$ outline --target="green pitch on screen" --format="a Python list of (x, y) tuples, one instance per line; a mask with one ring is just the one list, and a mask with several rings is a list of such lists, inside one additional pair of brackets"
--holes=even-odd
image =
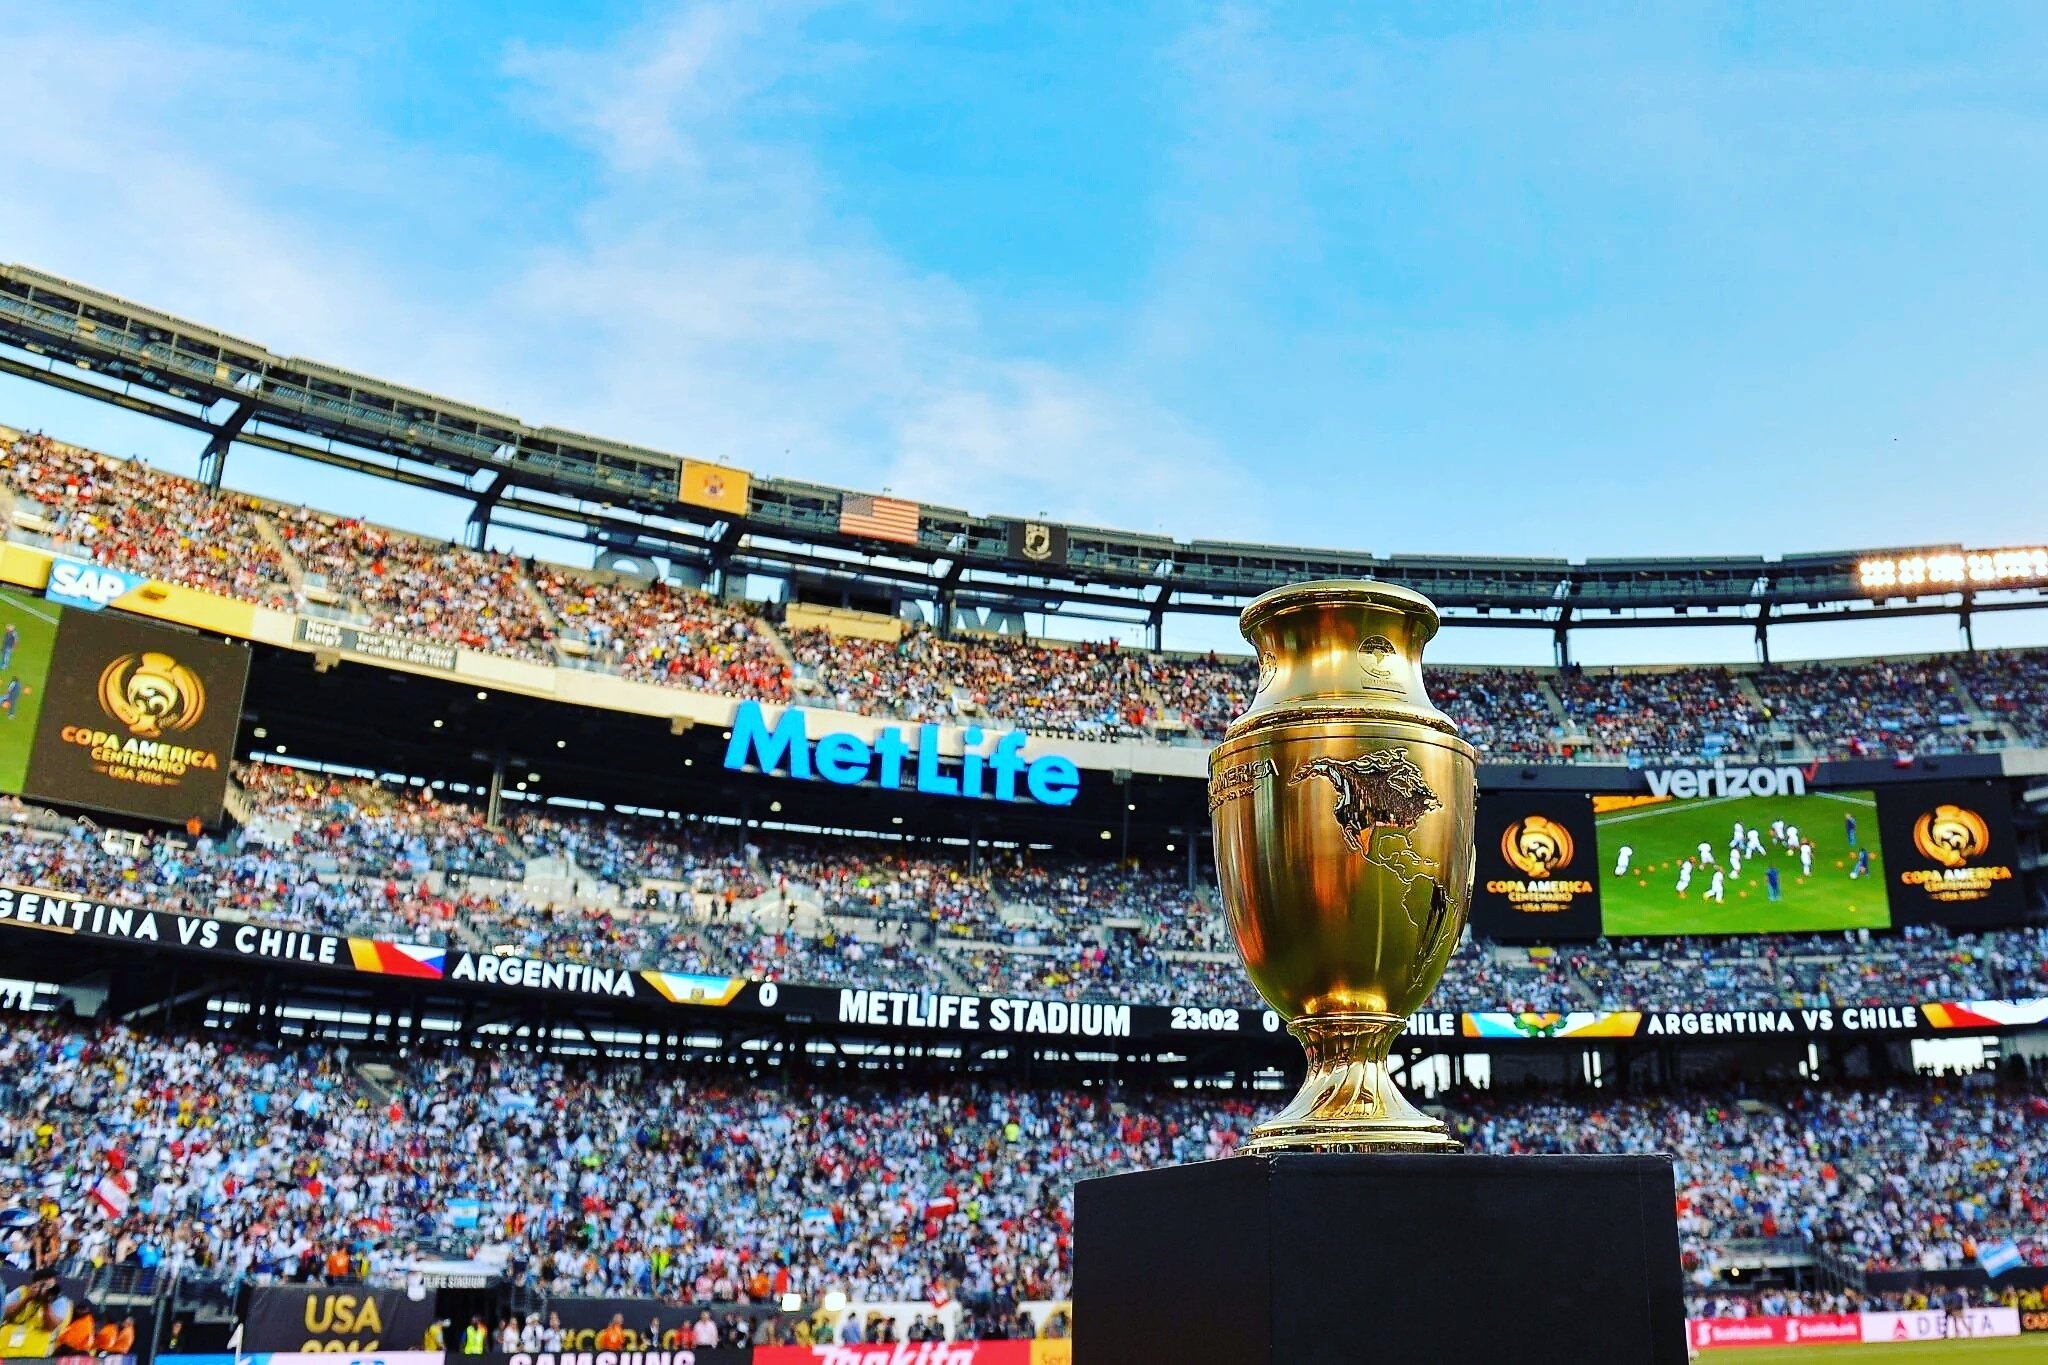
[[(1664, 935), (1820, 931), (1891, 926), (1873, 795), (1856, 790), (1781, 797), (1755, 796), (1668, 801), (1597, 814), (1603, 932), (1612, 935)], [(1745, 855), (1739, 873), (1728, 875), (1730, 834), (1736, 821), (1759, 830), (1767, 852), (1760, 856)], [(1811, 875), (1803, 874), (1799, 855), (1773, 842), (1770, 825), (1779, 819), (1797, 827), (1803, 840), (1814, 844)], [(1724, 872), (1723, 898), (1719, 903), (1707, 898), (1716, 865)], [(1690, 857), (1697, 864), (1684, 895), (1677, 891), (1682, 861)], [(1768, 898), (1767, 871), (1774, 866), (1780, 875), (1780, 900)], [(1858, 847), (1849, 847), (1844, 816), (1856, 816)], [(1859, 850), (1870, 853), (1869, 867), (1861, 877), (1852, 877)], [(1709, 843), (1716, 863), (1698, 864), (1698, 845)], [(1622, 847), (1632, 850), (1627, 871), (1615, 873)]]
[(0, 588), (0, 792), (19, 793), (23, 787), (42, 702), (60, 608), (48, 602)]

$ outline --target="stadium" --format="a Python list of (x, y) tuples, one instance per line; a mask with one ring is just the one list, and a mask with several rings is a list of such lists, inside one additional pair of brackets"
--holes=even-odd
[[(50, 1272), (87, 1329), (11, 1318), (11, 1355), (181, 1353), (694, 1351), (696, 1360), (1063, 1360), (1072, 1334), (1072, 1185), (1091, 1174), (1228, 1156), (1298, 1078), (1301, 1058), (1243, 975), (1216, 905), (1204, 753), (1258, 685), (1250, 659), (1071, 643), (1024, 633), (1026, 619), (1139, 621), (1232, 613), (1266, 588), (1311, 577), (1373, 577), (1426, 592), (1450, 621), (1550, 633), (1554, 667), (1432, 667), (1432, 695), (1480, 750), (1479, 897), (1445, 979), (1396, 1054), (1403, 1085), (1474, 1152), (1674, 1152), (1683, 1275), (1696, 1346), (2016, 1335), (2045, 1322), (2048, 1003), (2048, 650), (1772, 665), (1767, 642), (1781, 623), (2048, 608), (2048, 550), (1936, 546), (1828, 555), (1593, 563), (1377, 556), (1169, 539), (968, 512), (777, 479), (557, 430), (318, 365), (18, 265), (0, 270), (0, 371), (152, 418), (166, 443), (203, 443), (201, 480), (7, 428), (0, 765), (10, 824), (0, 908), (9, 975), (0, 1125), (9, 1289)], [(235, 493), (233, 454), (246, 446), (467, 500), (470, 544), (432, 542), (355, 515)], [(1575, 631), (1735, 620), (1755, 630), (1754, 665), (1586, 670), (1571, 662)], [(481, 550), (500, 522), (588, 545), (594, 569)]]

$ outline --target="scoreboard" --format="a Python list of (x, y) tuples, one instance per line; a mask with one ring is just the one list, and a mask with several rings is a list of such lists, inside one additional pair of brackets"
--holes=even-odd
[(171, 822), (213, 822), (221, 813), (251, 656), (246, 648), (96, 610), (84, 610), (0, 588), (0, 790), (43, 801)]

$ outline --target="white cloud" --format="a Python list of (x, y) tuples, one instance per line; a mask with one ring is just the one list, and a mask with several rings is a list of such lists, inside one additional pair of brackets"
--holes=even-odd
[(1122, 377), (1102, 379), (1003, 346), (962, 287), (915, 270), (834, 210), (832, 188), (807, 149), (748, 132), (750, 106), (781, 107), (794, 99), (784, 82), (855, 55), (805, 42), (805, 9), (696, 5), (599, 53), (515, 52), (509, 68), (533, 88), (529, 109), (595, 150), (608, 182), (584, 214), (578, 238), (551, 251), (515, 286), (526, 307), (571, 321), (579, 331), (572, 362), (587, 373), (590, 417), (612, 412), (650, 443), (684, 441), (768, 471), (841, 482), (979, 511), (1019, 509), (1122, 526), (1239, 531), (1260, 520), (1257, 492), (1210, 443)]
[(583, 164), (569, 180), (588, 186), (570, 212), (520, 237), (495, 230), (519, 205), (484, 157), (383, 132), (345, 56), (313, 56), (173, 33), (119, 33), (59, 19), (16, 35), (10, 135), (0, 141), (0, 174), (20, 190), (1, 254), (295, 352), (544, 422), (683, 453), (721, 456), (762, 472), (870, 488), (981, 511), (1016, 510), (1185, 535), (1264, 533), (1257, 489), (1213, 445), (1123, 375), (1087, 373), (1005, 345), (966, 288), (913, 267), (842, 210), (818, 158), (785, 131), (813, 76), (859, 60), (859, 51), (807, 35), (808, 5), (689, 4), (589, 51), (509, 44), (502, 65), (514, 111), (567, 143)]

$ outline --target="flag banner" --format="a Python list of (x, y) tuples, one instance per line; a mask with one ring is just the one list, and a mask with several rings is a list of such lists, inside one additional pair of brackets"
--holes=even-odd
[(707, 462), (685, 460), (680, 471), (679, 500), (687, 504), (704, 507), (736, 515), (748, 513), (751, 477), (746, 471)]
[(2024, 1264), (2024, 1258), (2014, 1241), (2007, 1241), (1995, 1245), (1982, 1248), (1977, 1256), (1978, 1264), (1989, 1277), (1995, 1278)]
[(1010, 559), (1036, 565), (1065, 566), (1069, 560), (1069, 535), (1067, 527), (1040, 521), (1012, 521), (1008, 523), (1007, 554)]
[(917, 544), (920, 505), (915, 502), (883, 496), (850, 493), (843, 495), (838, 529), (843, 533), (907, 544)]
[(118, 1219), (126, 1216), (131, 1202), (133, 1179), (124, 1172), (112, 1172), (101, 1178), (94, 1187), (93, 1199), (104, 1216), (110, 1219)]

